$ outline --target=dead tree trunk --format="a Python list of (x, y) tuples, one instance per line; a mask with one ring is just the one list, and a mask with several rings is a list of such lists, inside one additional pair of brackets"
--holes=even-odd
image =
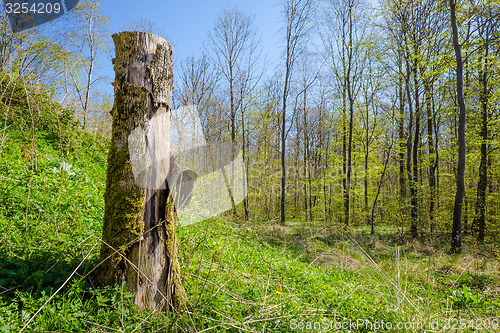
[[(111, 144), (108, 157), (104, 220), (100, 258), (101, 262), (99, 280), (101, 285), (126, 282), (128, 289), (135, 294), (135, 303), (142, 309), (182, 311), (186, 303), (186, 294), (180, 280), (180, 269), (177, 257), (176, 234), (177, 219), (170, 190), (164, 174), (172, 171), (173, 164), (170, 159), (170, 139), (169, 130), (173, 82), (172, 77), (172, 46), (162, 38), (145, 32), (122, 32), (112, 36), (115, 44), (116, 56), (113, 60), (115, 73), (114, 89), (115, 99), (111, 113), (113, 119)], [(144, 145), (143, 150), (150, 152), (148, 165), (140, 179), (133, 170), (132, 159), (134, 153), (129, 146), (131, 134), (136, 129), (144, 130), (141, 135)], [(152, 129), (151, 120), (161, 115), (163, 120), (160, 125)], [(154, 180), (161, 178), (164, 182), (160, 185)]]

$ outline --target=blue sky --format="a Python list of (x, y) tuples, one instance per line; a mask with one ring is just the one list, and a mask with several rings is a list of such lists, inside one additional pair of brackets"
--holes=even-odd
[[(157, 28), (165, 32), (169, 42), (173, 43), (175, 64), (189, 56), (199, 57), (202, 53), (203, 43), (207, 38), (207, 34), (214, 27), (217, 17), (224, 8), (236, 7), (254, 17), (254, 23), (262, 42), (263, 54), (274, 60), (278, 57), (281, 51), (281, 42), (280, 29), (282, 22), (279, 0), (254, 0), (250, 1), (236, 0), (216, 0), (196, 1), (168, 0), (164, 1), (152, 0), (135, 1), (129, 0), (101, 0), (102, 13), (110, 19), (111, 33), (127, 30), (127, 26), (132, 20), (147, 19), (154, 23)], [(100, 72), (104, 73), (112, 79), (113, 75), (112, 66), (109, 59), (101, 59), (100, 64)]]

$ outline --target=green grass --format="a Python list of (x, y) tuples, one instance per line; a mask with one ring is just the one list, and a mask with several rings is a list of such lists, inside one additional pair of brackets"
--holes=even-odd
[[(305, 223), (299, 220), (282, 227), (265, 221), (241, 222), (222, 217), (179, 228), (179, 258), (189, 302), (188, 312), (179, 318), (167, 313), (138, 311), (124, 285), (111, 286), (103, 290), (96, 289), (93, 282), (98, 265), (106, 168), (107, 140), (81, 130), (60, 107), (33, 92), (30, 96), (32, 112), (25, 105), (26, 95), (19, 85), (7, 84), (2, 80), (2, 90), (11, 92), (15, 99), (10, 108), (0, 103), (0, 119), (7, 129), (0, 128), (0, 138), (3, 142), (0, 156), (0, 332), (18, 332), (30, 321), (23, 332), (74, 332), (253, 331), (258, 332), (329, 331), (337, 325), (364, 324), (356, 329), (346, 326), (341, 331), (383, 331), (372, 324), (391, 323), (393, 331), (422, 332), (422, 326), (395, 328), (398, 322), (430, 327), (439, 321), (440, 329), (446, 325), (481, 324), (481, 320), (499, 320), (499, 259), (491, 247), (479, 246), (466, 238), (463, 255), (452, 255), (444, 251), (445, 243), (439, 239), (424, 243), (409, 240), (393, 227), (377, 226), (378, 235), (372, 238), (365, 227), (355, 228), (348, 233), (334, 226), (324, 227), (324, 223)], [(31, 156), (23, 156), (26, 146)], [(66, 172), (61, 172), (61, 165), (66, 166)]]

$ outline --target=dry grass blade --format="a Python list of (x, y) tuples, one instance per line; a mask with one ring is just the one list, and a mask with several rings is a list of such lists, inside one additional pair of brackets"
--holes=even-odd
[(384, 273), (380, 267), (373, 259), (360, 245), (357, 241), (350, 237), (349, 236), (350, 242), (351, 240), (369, 261), (386, 280), (392, 285), (415, 310), (421, 315), (421, 312), (419, 308), (409, 299), (404, 291), (400, 289), (398, 285)]

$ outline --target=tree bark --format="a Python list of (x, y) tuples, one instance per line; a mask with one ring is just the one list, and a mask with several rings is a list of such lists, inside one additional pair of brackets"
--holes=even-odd
[(406, 162), (406, 166), (408, 177), (410, 191), (411, 203), (411, 230), (412, 234), (417, 231), (417, 227), (413, 231), (414, 220), (415, 216), (414, 207), (414, 201), (416, 196), (415, 189), (415, 177), (412, 171), (412, 153), (413, 145), (412, 147), (413, 137), (412, 131), (413, 129), (413, 119), (414, 115), (413, 108), (413, 104), (411, 96), (410, 85), (411, 70), (410, 67), (409, 60), (406, 60), (406, 88), (405, 86), (408, 101), (409, 111), (409, 116), (408, 133), (406, 153), (407, 153)]
[(429, 166), (429, 179), (428, 179), (430, 191), (429, 204), (429, 208), (430, 230), (432, 234), (434, 232), (435, 224), (436, 193), (436, 167), (437, 165), (433, 132), (434, 124), (434, 114), (431, 100), (432, 96), (431, 85), (429, 81), (424, 82), (425, 96), (425, 100), (427, 112), (427, 132), (428, 140)]
[[(364, 163), (364, 206), (365, 214), (367, 214), (368, 214), (368, 169), (369, 161), (368, 163), (369, 155), (369, 143), (368, 130), (368, 126), (367, 126), (366, 131), (366, 147)], [(366, 220), (367, 224), (370, 224), (370, 218), (366, 215)], [(367, 120), (367, 125), (368, 125), (368, 118)]]
[[(244, 113), (242, 109), (241, 115), (242, 137), (242, 157), (246, 172), (247, 172), (246, 177), (246, 181), (243, 182), (243, 191), (244, 193), (248, 193), (247, 184), (249, 178), (248, 175), (248, 171), (249, 167), (247, 161), (248, 159), (246, 150), (246, 139), (245, 130), (246, 132), (245, 126)], [(245, 221), (249, 221), (249, 215), (248, 202), (247, 195), (245, 195), (243, 200), (244, 212)]]
[(353, 8), (351, 3), (349, 3), (348, 14), (349, 25), (348, 26), (349, 31), (348, 48), (348, 65), (346, 77), (346, 81), (349, 104), (349, 125), (347, 152), (347, 169), (346, 178), (345, 199), (344, 203), (345, 211), (344, 223), (346, 228), (350, 225), (351, 188), (352, 160), (353, 122), (354, 112), (354, 101), (351, 72), (352, 68), (353, 56), (353, 16), (352, 12)]
[(455, 198), (453, 216), (452, 238), (451, 240), (452, 252), (458, 253), (461, 252), (461, 224), (463, 200), (465, 192), (465, 159), (466, 150), (465, 133), (466, 111), (465, 103), (463, 93), (463, 63), (461, 51), (461, 46), (458, 37), (458, 31), (456, 19), (456, 0), (449, 0), (452, 31), (452, 38), (455, 52), (456, 62), (457, 92), (458, 105), (459, 109), (458, 132), (458, 156), (456, 180), (456, 184), (457, 188)]
[(406, 199), (406, 189), (405, 166), (405, 140), (406, 142), (404, 131), (405, 102), (404, 97), (404, 76), (402, 68), (403, 66), (403, 57), (400, 50), (398, 53), (399, 58), (398, 60), (399, 72), (398, 91), (399, 103), (398, 126), (399, 152), (399, 181), (400, 197), (402, 204)]
[(488, 180), (488, 162), (487, 164), (488, 156), (487, 148), (488, 132), (488, 36), (486, 36), (485, 43), (485, 54), (483, 67), (480, 71), (479, 75), (479, 79), (481, 87), (480, 99), (481, 103), (481, 144), (480, 148), (481, 156), (479, 171), (479, 180), (477, 188), (476, 215), (474, 223), (474, 229), (478, 228), (477, 238), (480, 243), (484, 242), (486, 220), (486, 195)]
[[(180, 269), (177, 257), (176, 234), (177, 219), (169, 187), (166, 181), (157, 189), (153, 186), (145, 186), (133, 177), (129, 137), (134, 128), (148, 128), (148, 123), (154, 116), (167, 115), (166, 119), (170, 119), (172, 90), (173, 86), (172, 73), (172, 46), (162, 38), (145, 32), (122, 32), (113, 36), (117, 57), (113, 59), (115, 74), (114, 88), (115, 98), (112, 114), (113, 119), (111, 145), (109, 150), (105, 200), (105, 208), (100, 261), (99, 284), (104, 285), (126, 282), (128, 289), (135, 294), (134, 302), (142, 309), (182, 311), (186, 303), (186, 294), (181, 282)], [(161, 133), (155, 133), (153, 137), (146, 130), (145, 139), (147, 149), (164, 149), (170, 157), (169, 144), (169, 121), (166, 120)], [(145, 179), (153, 179), (160, 168), (170, 171), (173, 164), (168, 158), (163, 160), (154, 160), (150, 168), (146, 170)]]
[[(420, 220), (418, 191), (419, 179), (419, 159), (418, 159), (420, 140), (420, 119), (421, 115), (418, 84), (419, 84), (418, 77), (418, 63), (416, 59), (414, 61), (413, 74), (414, 86), (415, 120), (415, 130), (413, 143), (412, 156), (413, 161), (412, 168), (413, 166), (412, 174), (410, 181), (411, 203), (411, 234), (413, 238), (418, 238), (419, 218)], [(414, 54), (418, 54), (418, 49), (416, 49)]]
[(311, 166), (310, 145), (308, 132), (307, 111), (307, 86), (306, 77), (304, 77), (303, 106), (304, 130), (305, 140), (305, 159), (307, 163), (304, 164), (304, 167), (307, 171), (308, 192), (307, 196), (308, 200), (308, 205), (306, 211), (308, 214), (309, 221), (313, 222), (312, 209), (312, 185)]

